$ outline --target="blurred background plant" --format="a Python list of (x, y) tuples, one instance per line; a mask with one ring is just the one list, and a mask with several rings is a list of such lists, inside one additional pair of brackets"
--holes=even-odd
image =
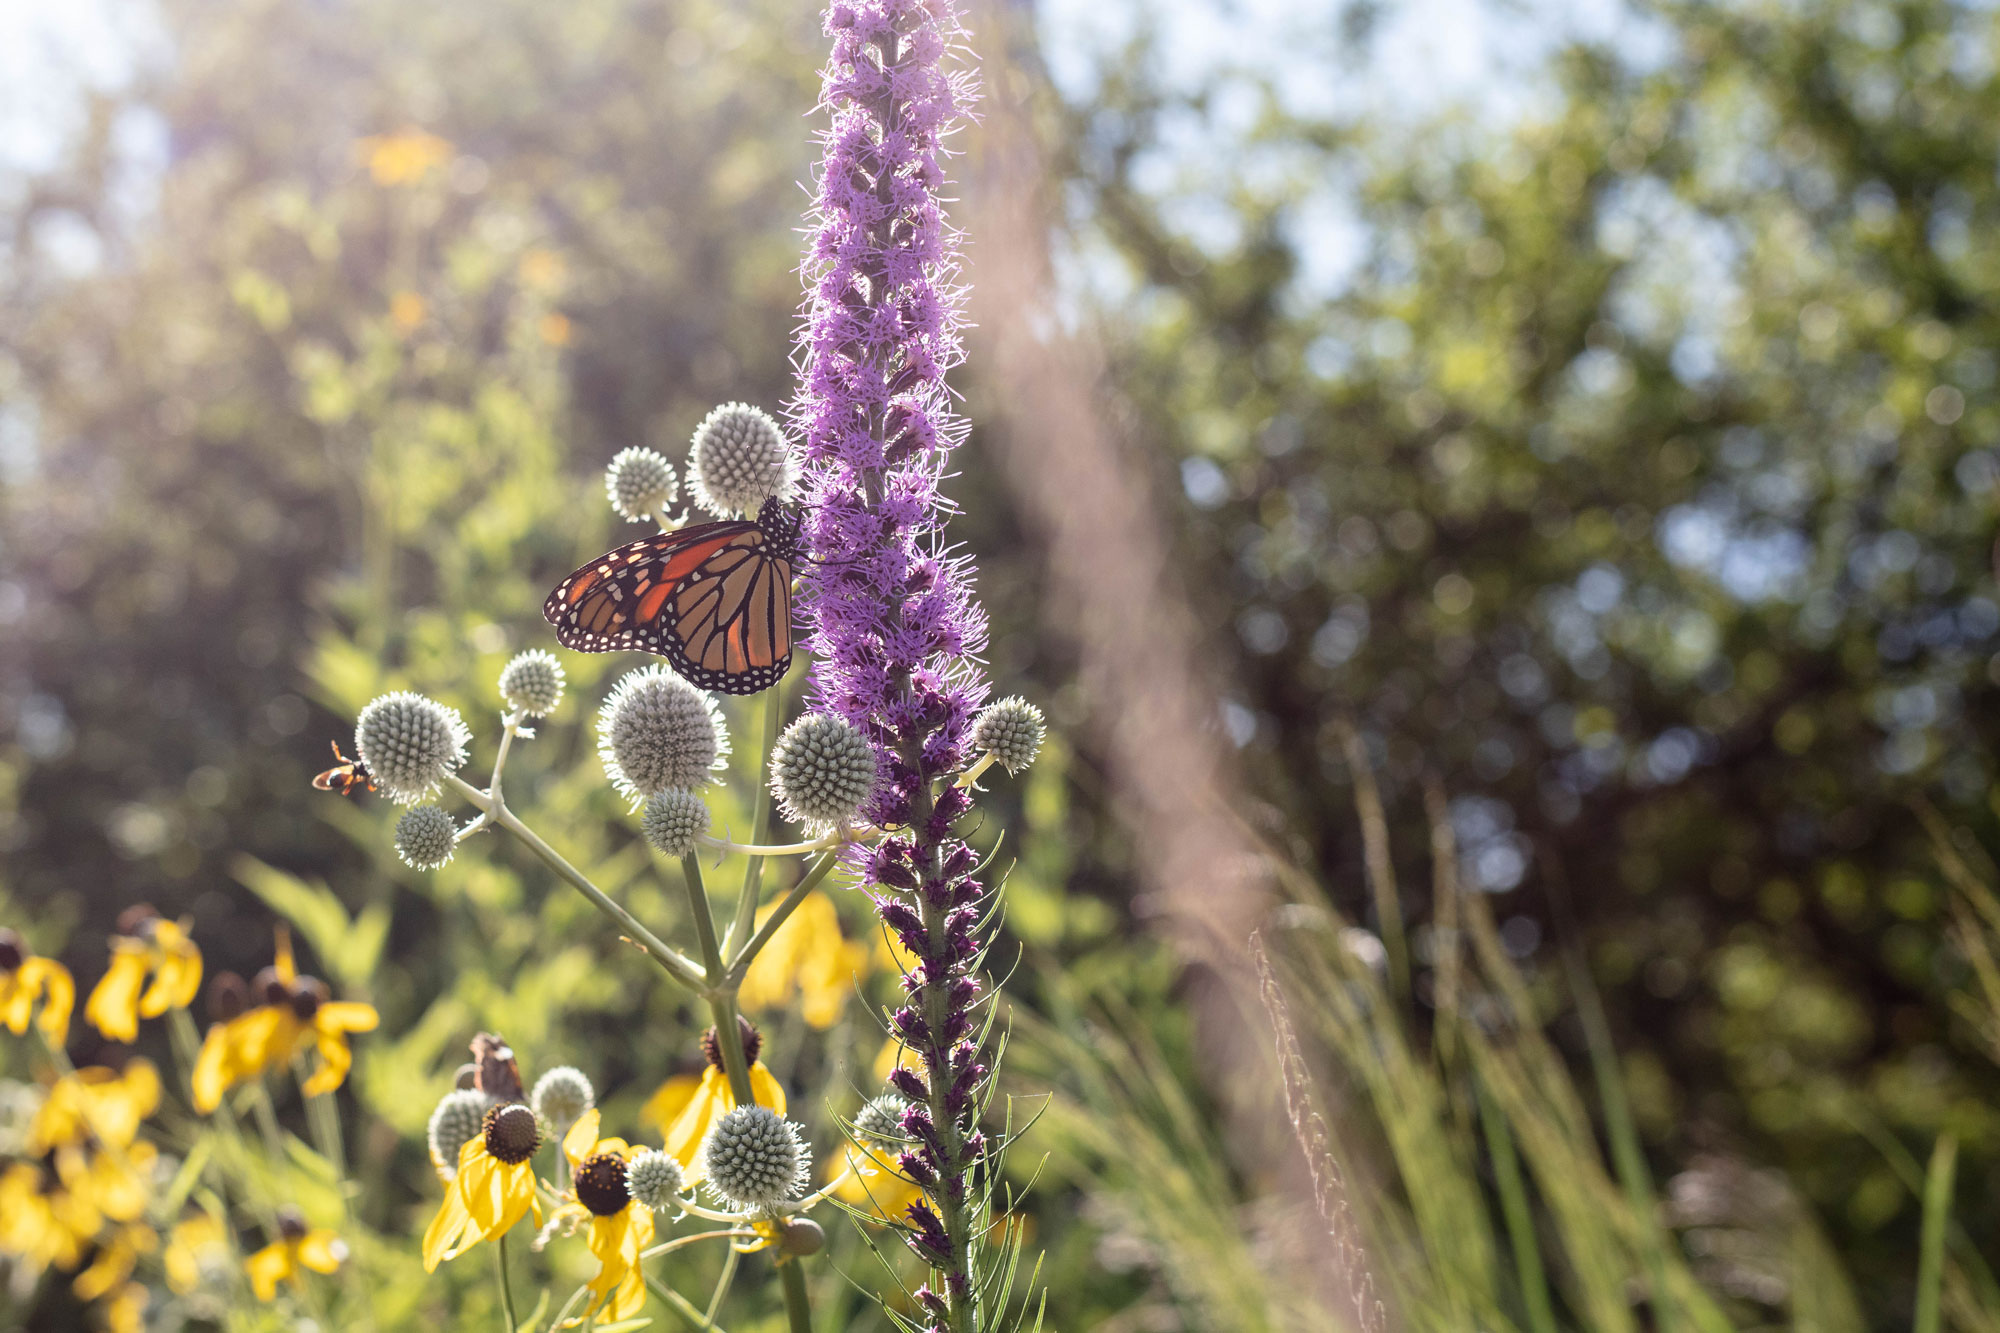
[[(1227, 788), (1278, 997), (1299, 1046), (1291, 1103), (1320, 1113), (1349, 1200), (1343, 1253), (1364, 1253), (1390, 1327), (1664, 1327), (1992, 1327), (2000, 1308), (1978, 1263), (2000, 1223), (1989, 916), (1967, 892), (1994, 829), (1996, 377), (1996, 30), (1986, 6), (1912, 2), (1617, 8), (1062, 6), (975, 11), (989, 94), (962, 173), (975, 286), (961, 536), (979, 554), (998, 677), (1053, 703), (1054, 740), (1034, 770), (993, 797), (1007, 859), (1018, 1082), (1058, 1093), (1015, 1169), (1049, 1156), (1027, 1216), (1059, 1328), (1298, 1327), (1313, 1292), (1230, 1299), (1313, 1237), (1274, 1033), (1248, 961), (1186, 947), (1127, 755), (1130, 698), (1095, 663), (1188, 672)], [(34, 111), (49, 148), (0, 180), (8, 259), (0, 284), (0, 916), (91, 986), (119, 912), (140, 898), (193, 922), (212, 971), (262, 968), (274, 915), (294, 922), (305, 966), (383, 1013), (340, 1096), (357, 1193), (351, 1243), (380, 1327), (492, 1322), (486, 1275), (413, 1280), (430, 1187), (423, 1125), (473, 1029), (502, 1030), (530, 1064), (589, 1068), (613, 1117), (698, 1063), (699, 1015), (626, 985), (585, 905), (509, 850), (416, 875), (389, 852), (387, 803), (317, 797), (307, 783), (363, 701), (405, 687), (484, 716), (501, 662), (547, 640), (535, 608), (556, 577), (615, 538), (598, 469), (635, 443), (674, 457), (716, 401), (783, 402), (818, 36), (811, 7), (685, 1), (211, 6), (106, 7), (133, 54), (125, 78), (78, 78), (67, 119)], [(551, 727), (509, 782), (635, 912), (674, 919), (571, 727)], [(1086, 599), (1111, 566), (1068, 541), (1149, 512), (1189, 630), (1115, 636)], [(58, 1329), (92, 1319), (66, 1281), (23, 1282), (16, 1264), (0, 1320)], [(860, 1051), (855, 1035), (808, 1043), (804, 1007), (774, 991), (764, 1022), (778, 1051)], [(1076, 380), (1025, 383), (1016, 338), (1033, 338)], [(1121, 488), (1045, 486), (1094, 450)], [(1055, 401), (1087, 408), (1098, 435), (1035, 429)], [(597, 698), (613, 664), (565, 655), (573, 691)], [(868, 1326), (859, 1300), (827, 1284), (825, 1326)], [(16, 1085), (47, 1068), (27, 1038), (0, 1051)], [(127, 1052), (78, 1033), (76, 1063), (124, 1069)], [(639, 1050), (624, 1038), (639, 1013), (685, 1042)], [(1379, 782), (1379, 823), (1353, 817), (1358, 771)], [(839, 901), (846, 938), (871, 943), (864, 904)], [(809, 1066), (777, 1071), (795, 1091), (832, 1081)], [(137, 1049), (168, 1068), (165, 1038), (143, 1027)], [(1440, 55), (1412, 30), (1468, 33)]]

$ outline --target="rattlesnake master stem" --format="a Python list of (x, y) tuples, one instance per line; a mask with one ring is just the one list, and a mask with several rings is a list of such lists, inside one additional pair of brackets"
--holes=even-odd
[(431, 1158), (438, 1171), (448, 1179), (455, 1175), (460, 1150), (465, 1143), (482, 1133), (486, 1114), (493, 1107), (492, 1098), (474, 1089), (455, 1089), (440, 1100), (429, 1121), (427, 1137)]
[(446, 777), (463, 765), (471, 733), (457, 711), (414, 692), (398, 692), (376, 698), (363, 709), (356, 723), (355, 740), (358, 757), (375, 777), (379, 790), (400, 804), (414, 804), (437, 789)]
[(809, 1154), (796, 1126), (766, 1107), (753, 1104), (733, 1108), (714, 1125), (702, 1149), (708, 1184), (722, 1198), (745, 1209), (769, 1207), (796, 1195), (806, 1183), (810, 1169)]
[(606, 489), (608, 498), (615, 511), (627, 520), (636, 522), (663, 515), (678, 495), (678, 484), (673, 467), (661, 454), (649, 448), (631, 447), (620, 452), (613, 458), (606, 471)]
[(503, 1163), (513, 1164), (529, 1160), (540, 1145), (542, 1139), (540, 1127), (534, 1112), (527, 1106), (517, 1102), (495, 1106), (486, 1113), (483, 1123), (483, 1131), (487, 1153)]
[(902, 1118), (909, 1105), (908, 1100), (899, 1094), (891, 1092), (877, 1097), (866, 1103), (856, 1115), (853, 1124), (855, 1135), (870, 1147), (892, 1151), (909, 1141), (909, 1137), (902, 1127)]
[(565, 675), (559, 662), (551, 653), (537, 649), (522, 651), (507, 663), (498, 680), (499, 692), (508, 709), (533, 717), (548, 716), (558, 705), (565, 689)]
[(807, 713), (785, 729), (773, 749), (770, 766), (772, 789), (787, 819), (818, 829), (842, 827), (852, 823), (874, 788), (877, 769), (876, 754), (867, 739), (849, 721), (827, 713)]
[(650, 844), (668, 858), (679, 858), (693, 853), (700, 836), (708, 831), (711, 823), (710, 811), (700, 797), (685, 789), (672, 788), (651, 795), (647, 800), (641, 820), (641, 831)]
[(450, 861), (456, 846), (456, 823), (450, 815), (435, 805), (419, 805), (400, 816), (394, 832), (394, 844), (401, 859), (415, 869), (426, 871), (438, 869)]
[(975, 718), (967, 748), (974, 757), (991, 752), (1010, 775), (1026, 769), (1033, 763), (1045, 738), (1046, 730), (1043, 713), (1020, 696), (1011, 696), (989, 705)]
[(713, 409), (694, 433), (688, 460), (689, 488), (700, 506), (719, 517), (756, 513), (766, 500), (785, 491), (791, 482), (790, 450), (785, 436), (774, 419), (759, 408), (735, 401)]
[(560, 1131), (575, 1122), (594, 1105), (594, 1090), (588, 1077), (575, 1067), (561, 1066), (549, 1070), (538, 1079), (530, 1095), (530, 1104), (536, 1115)]
[(724, 767), (729, 750), (726, 727), (714, 700), (660, 664), (625, 674), (607, 698), (599, 716), (599, 753), (612, 785), (634, 802), (669, 788), (691, 789), (709, 783), (711, 771)]
[(654, 1149), (640, 1149), (626, 1166), (626, 1182), (631, 1198), (659, 1214), (676, 1208), (686, 1183), (683, 1169), (675, 1158)]

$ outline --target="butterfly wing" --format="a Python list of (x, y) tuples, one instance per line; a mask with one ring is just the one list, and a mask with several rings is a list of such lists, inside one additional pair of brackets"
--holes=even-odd
[(790, 559), (755, 522), (717, 522), (647, 537), (613, 550), (576, 570), (552, 592), (542, 608), (563, 646), (586, 652), (637, 650), (665, 656), (683, 676), (700, 687), (735, 694), (756, 693), (780, 681), (790, 666)]

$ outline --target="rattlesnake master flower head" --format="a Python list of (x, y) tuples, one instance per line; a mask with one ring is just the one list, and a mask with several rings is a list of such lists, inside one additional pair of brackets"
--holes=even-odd
[(528, 1160), (540, 1146), (542, 1139), (541, 1129), (534, 1112), (526, 1105), (516, 1102), (492, 1107), (485, 1115), (482, 1128), (487, 1152), (502, 1163), (515, 1164)]
[(687, 789), (671, 788), (648, 797), (641, 819), (641, 831), (649, 843), (668, 858), (679, 858), (692, 854), (697, 846), (697, 839), (708, 831), (711, 823), (710, 811), (700, 797)]
[(712, 772), (725, 766), (729, 748), (726, 726), (712, 698), (658, 664), (625, 674), (607, 698), (599, 715), (599, 753), (612, 785), (634, 802), (670, 788), (692, 789), (710, 782)]
[(354, 734), (359, 759), (373, 775), (381, 791), (399, 804), (414, 804), (437, 789), (444, 779), (463, 765), (471, 733), (457, 711), (414, 692), (398, 692), (378, 697), (361, 711)]
[(694, 433), (688, 461), (689, 488), (696, 502), (720, 518), (756, 513), (767, 499), (787, 492), (793, 477), (789, 445), (778, 423), (761, 409), (734, 401), (713, 409)]
[(810, 1174), (809, 1154), (797, 1127), (765, 1106), (753, 1104), (733, 1107), (713, 1127), (701, 1150), (707, 1179), (710, 1189), (727, 1201), (745, 1209), (768, 1208), (796, 1195), (804, 1186)]
[(563, 1066), (549, 1069), (537, 1080), (530, 1095), (530, 1104), (534, 1112), (544, 1122), (561, 1130), (578, 1121), (594, 1104), (594, 1089), (588, 1077), (574, 1067)]
[(637, 522), (662, 516), (678, 495), (678, 484), (674, 469), (664, 456), (649, 448), (630, 447), (615, 455), (606, 470), (606, 488), (609, 501), (616, 512), (629, 521)]
[(626, 1167), (626, 1182), (631, 1198), (658, 1214), (676, 1209), (685, 1186), (685, 1175), (679, 1161), (665, 1153), (651, 1149), (641, 1149), (633, 1155)]
[(450, 815), (436, 805), (418, 805), (402, 815), (395, 828), (394, 843), (400, 858), (413, 868), (423, 871), (437, 870), (450, 861), (456, 846), (456, 823)]
[(507, 708), (530, 717), (543, 717), (553, 712), (561, 700), (565, 686), (565, 675), (559, 661), (551, 654), (538, 648), (521, 652), (508, 662), (499, 677), (498, 690)]
[(853, 822), (874, 788), (878, 763), (872, 746), (852, 723), (829, 713), (808, 713), (791, 724), (781, 735), (771, 755), (771, 786), (785, 817), (813, 828), (843, 827)]
[(1045, 739), (1046, 729), (1042, 711), (1019, 696), (1012, 696), (993, 703), (980, 712), (974, 722), (967, 749), (975, 758), (991, 752), (1010, 775), (1026, 769), (1033, 763)]
[(866, 1102), (853, 1121), (855, 1136), (867, 1146), (880, 1150), (892, 1151), (910, 1140), (902, 1125), (902, 1118), (909, 1105), (908, 1099), (892, 1091)]
[(429, 1121), (427, 1138), (431, 1158), (438, 1171), (448, 1179), (455, 1174), (461, 1146), (483, 1132), (485, 1115), (493, 1106), (492, 1098), (474, 1089), (455, 1089), (439, 1101)]

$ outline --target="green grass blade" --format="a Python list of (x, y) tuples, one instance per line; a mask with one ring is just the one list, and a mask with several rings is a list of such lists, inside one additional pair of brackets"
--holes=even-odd
[(1923, 1196), (1923, 1216), (1913, 1333), (1939, 1333), (1941, 1322), (1941, 1296), (1944, 1273), (1944, 1249), (1955, 1176), (1957, 1145), (1954, 1135), (1946, 1134), (1939, 1139), (1930, 1161)]

